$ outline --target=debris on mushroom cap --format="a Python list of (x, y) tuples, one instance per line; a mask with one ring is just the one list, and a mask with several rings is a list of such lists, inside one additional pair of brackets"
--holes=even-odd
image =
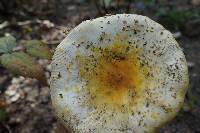
[(83, 133), (90, 132), (114, 133), (121, 132), (148, 133), (153, 132), (165, 123), (172, 119), (178, 112), (183, 102), (188, 84), (188, 72), (185, 58), (181, 49), (171, 33), (160, 25), (147, 17), (133, 14), (118, 14), (85, 21), (72, 30), (66, 38), (61, 43), (57, 48), (52, 61), (51, 89), (52, 102), (58, 116), (69, 129), (73, 132), (79, 132)]

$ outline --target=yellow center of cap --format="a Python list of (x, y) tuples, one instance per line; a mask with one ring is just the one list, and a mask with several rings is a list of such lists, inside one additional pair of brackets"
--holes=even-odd
[(87, 94), (87, 97), (84, 103), (85, 105), (97, 108), (101, 106), (115, 106), (130, 105), (137, 104), (140, 99), (141, 101), (141, 95), (143, 92), (143, 87), (145, 80), (145, 76), (148, 72), (148, 68), (143, 67), (142, 68), (138, 58), (138, 50), (134, 47), (127, 44), (123, 45), (118, 42), (109, 45), (105, 48), (96, 48), (91, 49), (93, 54), (91, 56), (79, 57), (78, 62), (80, 79), (85, 81), (86, 83), (84, 87), (84, 93), (82, 94)]

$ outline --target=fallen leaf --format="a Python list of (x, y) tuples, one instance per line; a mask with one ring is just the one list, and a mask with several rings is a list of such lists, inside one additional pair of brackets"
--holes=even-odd
[(15, 53), (7, 54), (2, 54), (4, 55), (0, 56), (0, 60), (3, 67), (4, 67), (9, 71), (14, 74), (19, 75), (21, 75), (27, 77), (35, 78), (42, 82), (44, 84), (46, 84), (46, 80), (44, 74), (44, 72), (42, 68), (32, 57), (27, 54), (23, 52), (13, 52)]
[(0, 122), (2, 122), (6, 120), (8, 116), (7, 111), (6, 113), (5, 109), (0, 109)]
[(29, 40), (31, 41), (26, 41), (24, 45), (25, 48), (27, 53), (34, 57), (37, 57), (47, 59), (51, 59), (52, 57), (52, 53), (50, 49), (47, 44), (39, 40)]
[(11, 53), (14, 47), (17, 45), (16, 40), (13, 36), (9, 36), (5, 37), (1, 37), (0, 40), (0, 54), (5, 53)]

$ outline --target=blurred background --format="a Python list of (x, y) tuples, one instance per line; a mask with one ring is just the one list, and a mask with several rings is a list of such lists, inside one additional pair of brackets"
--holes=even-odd
[(134, 13), (147, 16), (156, 21), (172, 32), (182, 48), (186, 56), (189, 68), (190, 84), (184, 105), (177, 117), (161, 129), (160, 133), (200, 133), (200, 45), (200, 0), (0, 0), (0, 133), (54, 133), (56, 128), (56, 119), (51, 104), (48, 84), (50, 75), (50, 65), (52, 54), (56, 47), (72, 28), (85, 20), (94, 18), (108, 14), (127, 13)]

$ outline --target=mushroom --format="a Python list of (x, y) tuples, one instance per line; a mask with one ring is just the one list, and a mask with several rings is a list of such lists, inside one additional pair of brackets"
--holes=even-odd
[(123, 132), (130, 133), (150, 133), (154, 132), (167, 122), (174, 118), (182, 106), (188, 85), (188, 73), (186, 60), (181, 48), (173, 37), (171, 33), (162, 26), (147, 17), (133, 14), (118, 14), (85, 21), (80, 24), (72, 30), (62, 42), (57, 47), (52, 61), (51, 80), (50, 84), (52, 103), (58, 116), (66, 128), (75, 133), (87, 133), (91, 132), (106, 133), (119, 133)]

